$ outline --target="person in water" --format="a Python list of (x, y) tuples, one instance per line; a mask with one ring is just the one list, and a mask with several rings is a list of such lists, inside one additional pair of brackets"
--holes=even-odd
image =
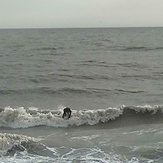
[(65, 116), (68, 120), (71, 116), (71, 112), (72, 113), (71, 109), (69, 107), (65, 107), (67, 108), (64, 108), (62, 118), (65, 118)]

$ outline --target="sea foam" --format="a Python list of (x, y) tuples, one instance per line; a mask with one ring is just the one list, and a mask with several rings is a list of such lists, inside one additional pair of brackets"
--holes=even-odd
[(163, 106), (159, 105), (155, 105), (153, 106), (149, 105), (139, 106), (123, 106), (125, 105), (115, 108), (110, 107), (105, 109), (89, 110), (72, 110), (72, 115), (70, 119), (66, 120), (62, 118), (63, 110), (64, 109), (52, 110), (41, 110), (37, 108), (27, 108), (27, 109), (23, 107), (14, 108), (10, 107), (1, 108), (0, 113), (0, 127), (21, 128), (25, 128), (39, 126), (64, 127), (73, 126), (89, 125), (93, 125), (101, 123), (106, 123), (106, 122), (114, 120), (121, 116), (124, 116), (124, 113), (128, 111), (134, 111), (136, 115), (136, 113), (141, 113), (143, 114), (148, 113), (155, 114), (158, 112), (163, 113)]
[(38, 139), (31, 137), (23, 135), (12, 134), (8, 133), (0, 133), (0, 155), (10, 155), (12, 152), (12, 154), (16, 152), (16, 150), (20, 150), (24, 151), (25, 150), (24, 146), (29, 146), (29, 145), (34, 143), (34, 144), (42, 140), (40, 139)]

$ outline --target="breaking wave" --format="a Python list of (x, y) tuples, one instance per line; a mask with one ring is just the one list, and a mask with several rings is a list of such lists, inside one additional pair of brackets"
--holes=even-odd
[[(41, 110), (37, 108), (32, 107), (27, 109), (23, 107), (15, 108), (9, 107), (1, 108), (0, 111), (0, 127), (19, 128), (25, 128), (39, 126), (61, 127), (77, 126), (86, 125), (96, 125), (96, 124), (109, 122), (124, 118), (125, 120), (129, 118), (130, 117), (134, 118), (138, 115), (137, 113), (141, 114), (142, 115), (155, 115), (159, 114), (160, 115), (162, 119), (163, 113), (163, 106), (161, 105), (155, 105), (153, 106), (149, 105), (146, 105), (142, 106), (122, 106), (115, 108), (110, 107), (105, 109), (89, 110), (72, 110), (72, 116), (70, 119), (66, 120), (62, 118), (63, 110), (63, 108), (56, 110)], [(142, 117), (140, 118), (145, 118), (146, 116)]]
[(110, 163), (119, 162), (119, 163), (123, 162), (124, 159), (126, 163), (129, 160), (127, 159), (122, 156), (112, 153), (108, 154), (98, 148), (79, 148), (79, 149), (67, 147), (54, 147), (56, 148), (49, 147), (43, 144), (39, 140), (35, 138), (22, 135), (4, 133), (0, 133), (0, 162), (4, 163), (8, 162), (9, 163), (18, 162), (16, 163), (28, 162), (26, 163), (41, 162), (47, 163), (60, 162), (64, 162), (62, 163), (69, 162), (83, 162), (87, 163), (94, 162), (105, 162)]
[(0, 153), (1, 157), (3, 155), (14, 155), (17, 151), (22, 152), (20, 151), (24, 151), (32, 147), (33, 146), (37, 146), (36, 144), (38, 143), (39, 145), (39, 141), (42, 139), (37, 139), (32, 137), (24, 136), (26, 135), (21, 135), (6, 133), (0, 133)]

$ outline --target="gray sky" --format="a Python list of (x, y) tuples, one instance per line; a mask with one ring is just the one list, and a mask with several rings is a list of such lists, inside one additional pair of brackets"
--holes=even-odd
[(47, 28), (55, 28), (88, 27), (113, 27), (148, 26), (163, 26), (163, 0), (0, 0), (0, 28)]

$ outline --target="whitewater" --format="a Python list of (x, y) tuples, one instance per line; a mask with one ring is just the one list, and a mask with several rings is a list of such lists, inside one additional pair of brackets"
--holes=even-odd
[[(158, 113), (162, 114), (163, 112), (163, 106), (159, 106), (157, 105), (155, 106), (146, 105), (142, 106), (123, 106), (115, 108), (110, 107), (106, 109), (88, 110), (72, 110), (72, 116), (70, 119), (66, 120), (62, 118), (64, 106), (62, 109), (61, 105), (59, 110), (41, 110), (37, 108), (28, 108), (26, 109), (22, 107), (17, 108), (13, 108), (9, 107), (1, 108), (0, 117), (0, 126), (3, 127), (20, 128), (24, 128), (40, 126), (61, 127), (79, 126), (84, 125), (95, 125), (100, 123), (104, 123), (115, 120), (116, 119), (121, 116), (126, 116), (126, 112), (135, 111), (135, 114), (140, 113), (146, 114), (147, 113), (154, 114)], [(134, 117), (134, 112), (133, 115)]]

